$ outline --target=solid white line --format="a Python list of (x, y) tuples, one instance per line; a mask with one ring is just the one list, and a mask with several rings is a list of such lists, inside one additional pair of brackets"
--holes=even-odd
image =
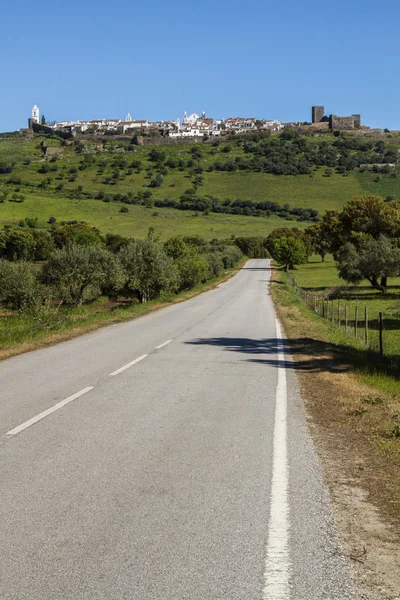
[(172, 342), (172, 339), (168, 340), (158, 346), (157, 345), (155, 349), (157, 349), (157, 350), (162, 348)]
[(270, 503), (270, 512), (264, 580), (263, 600), (290, 600), (290, 567), (289, 544), (289, 510), (288, 491), (289, 475), (287, 449), (287, 387), (286, 370), (284, 366), (285, 359), (282, 341), (282, 333), (280, 323), (276, 319), (276, 337), (278, 341), (278, 351), (277, 356), (279, 364), (276, 397), (273, 450), (272, 481)]
[(87, 387), (61, 401), (50, 408), (37, 415), (24, 423), (11, 430), (4, 435), (8, 436), (14, 436), (18, 434), (54, 412), (58, 410), (93, 389), (93, 387)]
[(127, 364), (115, 371), (110, 374), (110, 376), (115, 376), (139, 362), (146, 358), (148, 355), (149, 354), (145, 354)]

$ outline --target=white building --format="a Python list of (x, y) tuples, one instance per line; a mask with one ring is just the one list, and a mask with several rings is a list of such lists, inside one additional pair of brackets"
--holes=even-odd
[(36, 104), (35, 104), (33, 108), (32, 109), (32, 120), (37, 123), (39, 123), (40, 113), (39, 109)]

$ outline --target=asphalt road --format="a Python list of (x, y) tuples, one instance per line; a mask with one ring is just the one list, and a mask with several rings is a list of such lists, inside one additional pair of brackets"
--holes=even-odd
[(270, 276), (268, 261), (252, 260), (236, 276), (214, 290), (125, 324), (109, 327), (71, 341), (0, 362), (0, 599), (5, 600), (314, 600), (344, 600), (353, 598), (348, 570), (337, 543), (328, 499), (302, 407), (291, 358), (283, 352), (284, 344), (267, 289)]

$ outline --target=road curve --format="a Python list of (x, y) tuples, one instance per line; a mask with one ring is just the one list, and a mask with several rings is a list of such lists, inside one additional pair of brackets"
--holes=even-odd
[(347, 565), (341, 556), (332, 521), (329, 502), (305, 418), (293, 368), (268, 291), (270, 272), (267, 260), (251, 260), (233, 278), (211, 291), (125, 324), (108, 327), (65, 343), (0, 362), (0, 599), (6, 600), (345, 600), (354, 598)]

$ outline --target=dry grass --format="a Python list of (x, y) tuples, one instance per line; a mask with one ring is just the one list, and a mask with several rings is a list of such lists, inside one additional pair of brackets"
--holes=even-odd
[[(356, 578), (361, 597), (370, 600), (393, 599), (400, 589), (400, 571), (394, 566), (400, 564), (400, 538), (399, 534), (400, 500), (400, 437), (396, 437), (396, 415), (400, 414), (400, 394), (388, 394), (368, 384), (356, 366), (347, 360), (348, 355), (337, 350), (344, 346), (336, 343), (335, 334), (327, 323), (313, 314), (281, 279), (281, 272), (275, 270), (272, 294), (289, 342), (313, 434), (334, 504), (346, 555), (357, 563)], [(387, 590), (384, 594), (381, 586)]]

